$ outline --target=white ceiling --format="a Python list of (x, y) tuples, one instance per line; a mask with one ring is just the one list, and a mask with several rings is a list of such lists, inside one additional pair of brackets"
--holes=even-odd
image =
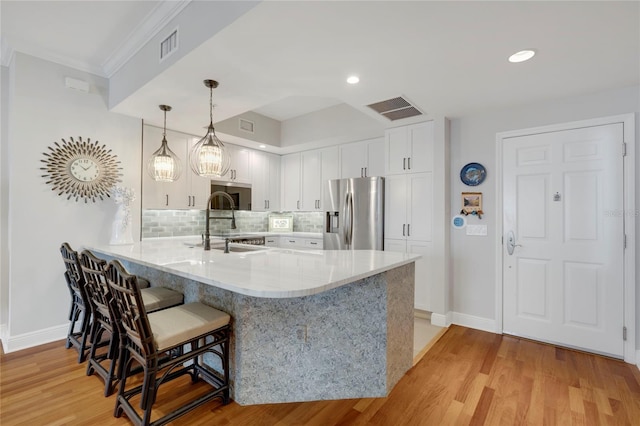
[[(199, 135), (208, 120), (208, 93), (201, 80), (212, 77), (221, 83), (214, 93), (214, 122), (251, 110), (281, 121), (343, 102), (386, 123), (364, 105), (402, 95), (426, 113), (457, 117), (480, 111), (640, 84), (640, 2), (522, 1), (473, 2), (455, 1), (266, 1), (256, 6), (115, 107), (115, 111), (160, 123), (159, 103), (173, 105), (170, 121), (175, 129)], [(150, 25), (146, 20), (156, 8), (183, 2), (129, 1), (42, 1), (1, 1), (3, 54), (8, 47), (108, 76), (112, 55), (124, 46), (138, 25)], [(508, 55), (527, 47), (538, 51), (533, 60), (519, 64), (508, 64)], [(351, 74), (359, 74), (361, 82), (353, 87), (344, 81)]]

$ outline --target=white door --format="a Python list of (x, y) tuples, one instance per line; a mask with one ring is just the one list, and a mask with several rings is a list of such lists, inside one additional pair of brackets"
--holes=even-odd
[(623, 159), (622, 155), (623, 125), (618, 123), (504, 139), (503, 149), (503, 215), (503, 329), (506, 333), (618, 357), (623, 357), (623, 311), (624, 281), (623, 215), (615, 213), (623, 211)]

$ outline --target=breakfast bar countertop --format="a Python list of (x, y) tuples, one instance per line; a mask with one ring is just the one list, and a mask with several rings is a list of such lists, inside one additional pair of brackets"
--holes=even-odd
[(231, 244), (231, 247), (244, 248), (248, 251), (225, 253), (212, 241), (212, 250), (204, 251), (196, 237), (149, 238), (131, 245), (107, 245), (86, 247), (98, 255), (102, 254), (134, 262), (173, 274), (237, 293), (260, 298), (289, 298), (313, 295), (414, 262), (421, 256), (415, 254), (369, 250), (300, 250)]

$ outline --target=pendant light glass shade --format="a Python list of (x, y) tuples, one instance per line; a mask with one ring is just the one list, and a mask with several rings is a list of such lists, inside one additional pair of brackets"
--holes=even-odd
[(206, 87), (210, 88), (210, 123), (208, 127), (207, 134), (192, 147), (189, 154), (191, 168), (194, 173), (200, 176), (210, 178), (218, 178), (226, 175), (230, 168), (231, 160), (228, 151), (223, 144), (217, 137), (213, 126), (212, 117), (213, 106), (212, 97), (213, 88), (217, 88), (218, 84), (215, 80), (205, 80), (204, 83)]
[(166, 112), (171, 110), (171, 107), (166, 105), (160, 105), (159, 108), (164, 111), (164, 118), (163, 137), (160, 148), (153, 153), (147, 164), (147, 171), (153, 180), (161, 182), (174, 182), (180, 177), (182, 169), (181, 162), (174, 152), (172, 152), (168, 146), (166, 138)]

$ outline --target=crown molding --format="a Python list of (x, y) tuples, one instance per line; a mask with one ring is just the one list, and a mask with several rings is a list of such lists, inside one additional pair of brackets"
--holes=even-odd
[(174, 1), (164, 1), (158, 4), (141, 23), (111, 55), (106, 59), (102, 65), (102, 71), (106, 77), (110, 78), (125, 64), (165, 26), (187, 6), (193, 0), (178, 0)]

